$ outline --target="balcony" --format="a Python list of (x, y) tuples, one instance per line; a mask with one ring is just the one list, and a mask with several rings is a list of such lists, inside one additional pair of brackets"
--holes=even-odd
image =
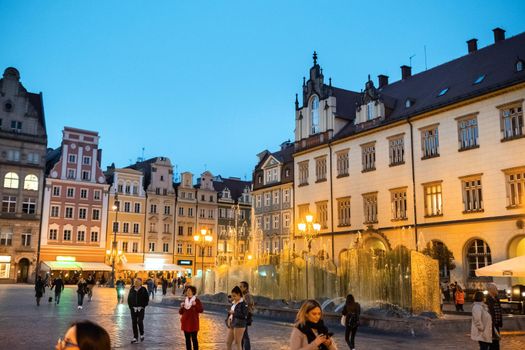
[(312, 135), (305, 139), (300, 140), (295, 142), (294, 147), (295, 152), (297, 152), (311, 148), (320, 145), (327, 143), (330, 139), (332, 135), (332, 131), (330, 130), (324, 132)]

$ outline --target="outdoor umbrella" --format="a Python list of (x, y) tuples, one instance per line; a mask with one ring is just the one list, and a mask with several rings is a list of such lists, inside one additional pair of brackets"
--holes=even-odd
[(475, 270), (476, 276), (507, 277), (525, 277), (525, 255), (520, 256), (506, 260), (490, 265)]

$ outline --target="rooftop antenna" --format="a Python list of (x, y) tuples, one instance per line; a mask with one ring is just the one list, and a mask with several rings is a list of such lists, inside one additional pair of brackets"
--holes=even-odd
[(425, 70), (427, 70), (427, 58), (426, 45), (424, 45), (424, 54), (425, 66)]
[(409, 57), (409, 66), (412, 67), (412, 58), (416, 56), (416, 54), (413, 54), (413, 55)]

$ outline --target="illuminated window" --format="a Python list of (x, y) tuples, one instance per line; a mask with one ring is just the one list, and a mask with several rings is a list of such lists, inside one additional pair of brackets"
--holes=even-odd
[(4, 187), (7, 188), (18, 188), (19, 186), (19, 177), (16, 173), (12, 172), (10, 172), (6, 174), (4, 178)]

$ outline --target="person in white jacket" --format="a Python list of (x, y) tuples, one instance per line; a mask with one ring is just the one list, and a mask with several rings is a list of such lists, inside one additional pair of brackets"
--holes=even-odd
[(474, 294), (474, 302), (472, 308), (471, 339), (479, 342), (480, 350), (489, 350), (492, 342), (492, 320), (487, 306), (484, 302), (484, 297), (483, 292), (479, 291)]

